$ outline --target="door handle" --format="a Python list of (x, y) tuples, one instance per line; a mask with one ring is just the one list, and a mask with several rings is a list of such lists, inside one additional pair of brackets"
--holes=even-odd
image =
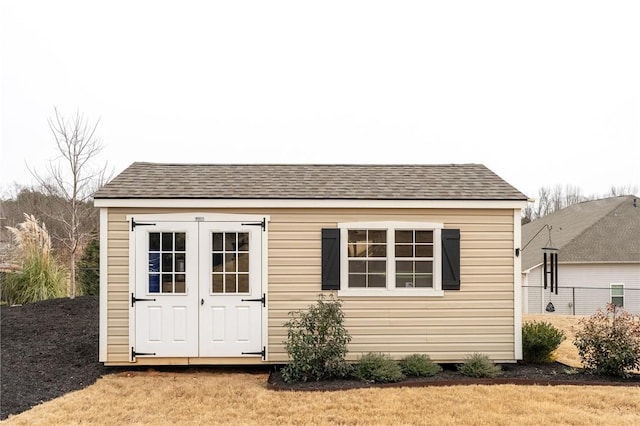
[(201, 304), (200, 302), (201, 306), (204, 305), (204, 300), (205, 299), (201, 298)]

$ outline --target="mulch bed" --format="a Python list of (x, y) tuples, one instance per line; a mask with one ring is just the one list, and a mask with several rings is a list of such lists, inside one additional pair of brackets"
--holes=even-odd
[[(36, 405), (90, 385), (103, 375), (128, 370), (140, 370), (135, 368), (124, 368), (104, 367), (98, 360), (99, 330), (99, 304), (97, 296), (85, 296), (72, 299), (56, 299), (18, 307), (0, 306), (1, 335), (0, 340), (0, 381), (1, 385), (0, 420), (29, 409)], [(267, 368), (273, 371), (268, 380), (268, 387), (275, 390), (301, 390), (314, 391), (339, 390), (368, 387), (403, 386), (439, 386), (443, 385), (512, 383), (523, 384), (629, 385), (640, 386), (640, 376), (624, 379), (588, 375), (557, 363), (546, 366), (535, 366), (519, 364), (503, 365), (504, 375), (495, 379), (473, 379), (460, 375), (452, 365), (434, 377), (422, 379), (412, 379), (392, 384), (370, 384), (353, 380), (338, 380), (304, 383), (292, 385), (284, 383), (277, 369), (272, 366)], [(185, 370), (193, 372), (193, 366)], [(175, 370), (175, 366), (166, 368)], [(255, 371), (255, 367), (246, 369)]]

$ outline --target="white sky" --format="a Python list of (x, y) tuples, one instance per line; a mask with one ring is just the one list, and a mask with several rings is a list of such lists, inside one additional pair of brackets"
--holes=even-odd
[(101, 158), (119, 172), (133, 161), (239, 163), (483, 163), (520, 190), (533, 197), (540, 186), (577, 185), (587, 194), (607, 192), (612, 185), (640, 185), (640, 2), (634, 1), (326, 1), (31, 1), (3, 0), (0, 7), (1, 109), (0, 187), (33, 181), (25, 163), (40, 171), (56, 153), (47, 122), (55, 106), (69, 116), (79, 110), (92, 120), (101, 117), (98, 133), (106, 146)]

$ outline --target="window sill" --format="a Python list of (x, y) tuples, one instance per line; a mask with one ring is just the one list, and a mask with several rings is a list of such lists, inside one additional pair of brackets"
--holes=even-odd
[(445, 293), (443, 290), (426, 289), (412, 289), (398, 288), (396, 289), (342, 289), (338, 291), (338, 297), (443, 297)]

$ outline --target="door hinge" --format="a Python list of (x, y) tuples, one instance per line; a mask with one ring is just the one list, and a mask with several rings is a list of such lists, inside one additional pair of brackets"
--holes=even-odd
[(134, 349), (134, 347), (131, 347), (131, 361), (135, 360), (135, 357), (138, 356), (154, 356), (157, 354), (155, 353), (150, 353), (136, 352)]
[(266, 295), (264, 292), (261, 298), (249, 299), (241, 299), (241, 301), (248, 301), (261, 302), (263, 307), (267, 306), (266, 305)]
[(262, 358), (262, 360), (266, 360), (266, 347), (263, 346), (262, 350), (258, 352), (241, 352), (242, 355), (260, 355)]
[(133, 217), (131, 220), (131, 231), (134, 231), (135, 227), (138, 226), (154, 226), (157, 224), (155, 223), (151, 223), (135, 222), (135, 220)]
[(156, 301), (156, 299), (154, 298), (136, 298), (134, 295), (134, 293), (131, 293), (131, 307), (134, 307), (135, 302), (140, 301)]
[(261, 222), (255, 222), (241, 223), (242, 226), (261, 226), (262, 230), (265, 231), (266, 229), (266, 218), (263, 218)]

